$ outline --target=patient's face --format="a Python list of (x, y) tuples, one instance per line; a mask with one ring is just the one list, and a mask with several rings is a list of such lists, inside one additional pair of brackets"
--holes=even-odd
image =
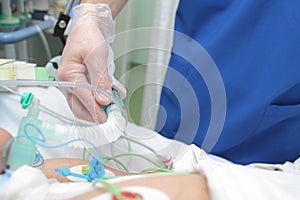
[[(2, 159), (2, 155), (3, 149), (5, 145), (12, 137), (8, 132), (1, 128), (0, 129), (0, 159), (1, 157), (0, 162), (0, 173), (1, 175), (4, 171), (3, 172)], [(7, 160), (7, 157), (6, 158)]]

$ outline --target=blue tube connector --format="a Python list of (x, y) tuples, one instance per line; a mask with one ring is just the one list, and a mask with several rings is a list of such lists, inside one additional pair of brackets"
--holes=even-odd
[(13, 44), (29, 38), (39, 33), (40, 30), (45, 30), (53, 26), (54, 24), (54, 19), (49, 17), (49, 18), (34, 25), (32, 25), (26, 28), (20, 29), (16, 31), (10, 32), (0, 32), (0, 44)]

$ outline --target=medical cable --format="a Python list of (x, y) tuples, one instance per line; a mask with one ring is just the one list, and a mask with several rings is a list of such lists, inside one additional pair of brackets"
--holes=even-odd
[[(107, 143), (108, 143), (113, 141), (117, 139), (121, 134), (122, 136), (122, 130), (124, 130), (126, 122), (122, 116), (120, 111), (121, 109), (113, 105), (110, 105), (107, 109), (108, 116), (107, 123), (99, 125), (100, 126), (90, 127), (79, 127), (69, 126), (55, 125), (42, 122), (38, 122), (40, 121), (36, 120), (37, 125), (38, 124), (42, 123), (41, 128), (44, 130), (48, 130), (45, 132), (52, 133), (52, 140), (56, 136), (66, 139), (72, 139), (64, 136), (69, 135), (74, 135), (72, 136), (78, 135), (83, 138), (95, 141), (95, 140), (99, 141), (99, 138), (97, 139), (97, 136), (100, 137), (103, 134), (99, 134), (99, 132), (103, 132), (107, 133), (107, 135), (106, 140), (108, 137), (108, 141), (103, 141)], [(75, 147), (81, 147), (73, 142), (72, 146)], [(15, 94), (19, 94), (14, 91), (7, 88), (7, 89)], [(117, 133), (114, 137), (112, 133)], [(77, 134), (72, 133), (75, 131)]]
[[(97, 163), (103, 166), (103, 167), (100, 167), (100, 172), (96, 172), (91, 170), (88, 176), (84, 176), (88, 181), (92, 181), (95, 178), (100, 178), (104, 175), (104, 166), (100, 152), (96, 146), (94, 144), (87, 140), (78, 138), (78, 139), (71, 140), (61, 144), (57, 145), (46, 145), (39, 142), (46, 142), (46, 138), (38, 127), (33, 124), (29, 123), (24, 125), (24, 135), (18, 136), (10, 139), (6, 144), (3, 151), (2, 157), (3, 167), (5, 172), (9, 177), (11, 173), (7, 170), (5, 162), (6, 153), (9, 146), (13, 142), (20, 138), (24, 138), (25, 137), (31, 142), (34, 144), (44, 148), (57, 148), (62, 147), (71, 143), (79, 141), (87, 143), (95, 150), (96, 150), (96, 158), (94, 155), (90, 163)], [(38, 134), (37, 136), (33, 135), (30, 135), (27, 130), (29, 126), (30, 127), (34, 129)], [(63, 173), (67, 170), (63, 169), (62, 171)], [(59, 172), (60, 168), (55, 171)], [(77, 176), (74, 174), (70, 174), (68, 175), (72, 175)], [(98, 170), (99, 167), (95, 166), (94, 165)], [(43, 160), (42, 158), (42, 163), (40, 164), (43, 164)], [(40, 166), (42, 165), (38, 165), (36, 166)], [(83, 176), (80, 177), (83, 178)]]
[[(99, 150), (93, 143), (88, 140), (81, 138), (73, 139), (63, 143), (56, 145), (45, 145), (38, 142), (46, 142), (46, 138), (44, 134), (42, 132), (36, 125), (29, 123), (24, 125), (24, 134), (32, 143), (44, 148), (59, 148), (65, 146), (66, 146), (71, 143), (78, 142), (78, 141), (87, 143), (88, 144), (95, 150), (99, 157), (101, 154)], [(28, 127), (31, 127), (35, 129), (41, 138), (39, 137), (34, 136), (30, 136), (27, 131)]]
[(128, 135), (128, 137), (135, 138), (143, 140), (152, 139), (150, 138), (156, 137), (156, 135), (154, 132), (152, 135), (142, 136), (139, 135), (139, 136), (132, 134), (128, 133), (127, 137)]
[[(4, 164), (7, 149), (11, 143), (19, 138), (23, 137), (27, 137), (31, 142), (41, 147), (46, 148), (59, 148), (74, 142), (81, 141), (85, 142), (92, 146), (94, 150), (96, 150), (98, 155), (100, 155), (100, 152), (97, 147), (94, 146), (90, 141), (78, 138), (78, 139), (68, 141), (64, 143), (58, 145), (54, 145), (50, 146), (51, 145), (45, 145), (38, 142), (45, 142), (46, 140), (45, 136), (43, 134), (40, 129), (33, 124), (28, 123), (24, 127), (24, 136), (18, 136), (14, 138), (11, 138), (9, 142), (5, 145), (2, 156), (2, 161)], [(168, 170), (151, 160), (144, 156), (138, 154), (132, 153), (123, 153), (125, 154), (121, 154), (111, 157), (103, 157), (104, 164), (105, 163), (111, 160), (112, 160), (116, 162), (121, 165), (126, 172), (130, 172), (129, 171), (126, 167), (121, 161), (117, 160), (118, 157), (131, 156), (136, 156), (144, 159), (148, 161), (154, 165), (159, 168), (151, 169), (146, 169), (140, 172), (150, 171), (149, 170), (155, 171), (170, 172), (172, 170)], [(39, 136), (33, 136), (29, 134), (28, 133), (27, 129), (29, 128), (27, 127), (32, 127), (37, 131)], [(4, 166), (4, 170), (7, 174), (7, 170), (5, 164)], [(36, 167), (40, 166), (43, 164), (41, 164), (37, 166), (33, 166)], [(40, 136), (42, 137), (40, 139), (39, 135)]]
[(130, 140), (130, 141), (135, 143), (147, 149), (155, 154), (156, 154), (156, 151), (147, 145), (143, 144), (143, 143), (132, 138), (127, 136), (128, 135), (122, 135), (121, 137), (125, 138), (126, 140)]
[(113, 95), (107, 91), (96, 86), (90, 84), (84, 83), (74, 82), (54, 81), (47, 81), (29, 80), (23, 81), (25, 80), (0, 80), (0, 85), (3, 86), (32, 86), (49, 87), (49, 86), (61, 88), (70, 88), (77, 89), (75, 88), (87, 89), (96, 92), (105, 96), (120, 108), (123, 116), (125, 117), (126, 121), (127, 122), (128, 122), (128, 118), (127, 113), (124, 107), (124, 105), (121, 99), (118, 95), (118, 91), (113, 91)]
[(120, 157), (129, 156), (134, 156), (139, 157), (145, 160), (146, 160), (150, 163), (159, 168), (163, 167), (162, 166), (154, 161), (140, 154), (136, 153), (123, 153), (121, 154), (116, 155), (109, 157), (103, 157), (103, 160), (114, 160)]
[[(96, 156), (93, 156), (92, 160), (90, 161), (90, 165), (91, 169), (89, 174), (86, 176), (74, 173), (71, 173), (69, 169), (67, 168), (62, 169), (62, 170), (57, 168), (56, 171), (62, 173), (62, 175), (67, 176), (71, 175), (80, 178), (85, 178), (90, 182), (95, 178), (102, 178), (104, 175), (104, 163), (103, 163), (101, 154), (99, 150), (93, 143), (88, 140), (79, 138), (71, 140), (68, 141), (58, 145), (54, 145), (50, 146), (51, 145), (45, 145), (38, 142), (46, 142), (46, 138), (40, 129), (36, 126), (33, 124), (29, 123), (24, 125), (24, 135), (33, 143), (41, 147), (46, 148), (57, 148), (65, 146), (71, 143), (77, 142), (78, 141), (86, 143), (90, 145), (96, 152)], [(27, 130), (28, 126), (34, 128), (36, 132), (37, 130), (38, 136), (31, 135), (31, 137), (28, 133)], [(93, 171), (92, 168), (96, 168)]]
[[(120, 161), (117, 159), (120, 157), (129, 156), (129, 160), (132, 156), (137, 157), (139, 157), (147, 161), (155, 166), (159, 168), (169, 168), (171, 164), (172, 158), (171, 156), (167, 156), (160, 154), (153, 149), (147, 145), (146, 145), (141, 142), (134, 139), (125, 135), (128, 134), (124, 131), (123, 130), (123, 135), (120, 137), (126, 139), (128, 145), (128, 151), (127, 153), (119, 154), (115, 155), (113, 152), (113, 146), (115, 146), (116, 145), (111, 145), (111, 151), (113, 156), (109, 157), (104, 157), (103, 160), (105, 160), (105, 163), (112, 160), (119, 164), (122, 168), (123, 169), (128, 172), (129, 171), (128, 168), (129, 163), (128, 160), (126, 166)], [(147, 149), (152, 152), (155, 156), (162, 164), (162, 165), (151, 159), (146, 157), (140, 154), (133, 153), (132, 151), (130, 142), (133, 142)]]
[(44, 33), (39, 26), (35, 24), (36, 25), (34, 25), (41, 40), (43, 45), (44, 45), (45, 52), (48, 60), (50, 60), (52, 58), (50, 49), (49, 44), (46, 38)]
[[(88, 126), (84, 127), (85, 126), (65, 125), (67, 126), (56, 124), (52, 124), (44, 122), (41, 122), (36, 118), (37, 123), (42, 123), (41, 128), (47, 133), (53, 133), (47, 136), (54, 138), (74, 139), (76, 135), (82, 138), (92, 141), (99, 141), (98, 144), (100, 146), (114, 141), (118, 139), (122, 134), (122, 132), (125, 128), (127, 121), (123, 111), (124, 108), (118, 106), (114, 103), (109, 105), (106, 109), (108, 116), (106, 123), (101, 124), (92, 126)], [(45, 81), (26, 81), (17, 83), (22, 83), (26, 85), (30, 85), (32, 84), (27, 82), (31, 82), (34, 84), (49, 83), (49, 85), (53, 85), (53, 82)], [(68, 82), (63, 82), (63, 84), (57, 84), (59, 85), (68, 86), (72, 85), (73, 86), (75, 85)], [(72, 143), (71, 146), (76, 148), (82, 146), (75, 144), (77, 143)], [(19, 94), (14, 91), (9, 90), (11, 89), (5, 88), (7, 89), (15, 94)], [(85, 88), (90, 86), (84, 85)], [(1, 80), (0, 83), (4, 83)], [(7, 81), (11, 84), (11, 81)], [(72, 134), (75, 132), (77, 134)], [(15, 83), (15, 81), (12, 82)], [(116, 92), (113, 93), (116, 94)], [(114, 98), (117, 99), (117, 97)]]
[(124, 171), (129, 172), (129, 170), (122, 162), (115, 158), (111, 157), (103, 157), (104, 163), (106, 163), (112, 160), (113, 161), (120, 165), (123, 169)]
[(120, 103), (116, 101), (116, 100), (110, 93), (98, 87), (94, 86), (90, 84), (74, 82), (53, 81), (47, 81), (29, 80), (25, 80), (27, 81), (21, 80), (0, 80), (0, 85), (11, 86), (31, 86), (50, 87), (48, 86), (67, 88), (76, 88), (89, 89), (89, 90), (98, 92), (104, 95), (108, 98), (113, 102), (117, 104)]
[[(88, 126), (97, 125), (94, 123), (82, 120), (78, 120), (75, 118), (72, 119), (58, 113), (54, 111), (53, 111), (45, 106), (41, 104), (40, 105), (41, 109), (52, 116), (60, 119), (69, 124), (75, 123), (73, 122), (80, 123), (82, 125)], [(22, 94), (21, 94), (14, 90), (6, 86), (0, 85), (0, 87), (18, 96), (22, 97)]]
[(169, 166), (167, 165), (172, 161), (172, 157), (170, 156), (163, 155), (159, 153), (153, 149), (149, 146), (139, 141), (128, 136), (123, 134), (124, 135), (120, 136), (131, 141), (132, 142), (137, 144), (147, 149), (153, 153), (165, 166)]
[[(166, 160), (170, 160), (165, 156), (163, 156), (154, 151), (155, 150), (148, 146), (144, 144), (143, 143), (136, 140), (127, 136), (123, 132), (122, 137), (124, 137), (127, 141), (129, 146), (129, 140), (142, 146), (146, 148), (152, 152), (153, 152), (164, 164)], [(118, 157), (127, 156), (137, 156), (142, 157), (141, 155), (135, 154), (129, 152), (129, 153), (121, 155), (118, 155)], [(44, 84), (46, 82), (44, 81), (37, 81), (39, 82), (34, 81), (34, 84), (39, 85), (39, 86)], [(108, 160), (115, 160), (115, 162), (120, 163), (122, 162), (118, 161), (117, 162), (117, 157), (113, 157)], [(83, 127), (82, 133), (83, 132), (89, 132), (86, 128), (88, 127)], [(25, 84), (26, 86), (29, 85), (31, 86), (32, 84), (32, 81), (30, 81), (31, 83), (27, 83)], [(53, 83), (52, 81), (50, 84), (48, 82), (48, 86), (53, 86)], [(124, 126), (123, 128), (119, 128), (119, 131), (124, 130)], [(63, 86), (67, 85), (70, 86), (70, 83), (66, 82), (67, 83)], [(9, 81), (10, 82), (9, 85), (16, 84)], [(61, 85), (59, 84), (54, 84), (56, 86)], [(71, 85), (75, 87), (73, 82)], [(132, 147), (128, 146), (129, 147), (129, 151), (131, 151), (130, 148)], [(124, 164), (123, 167), (125, 169), (128, 167), (124, 167)], [(162, 167), (158, 165), (160, 164), (155, 165), (157, 166)], [(149, 160), (151, 159), (147, 159), (145, 160)], [(20, 83), (19, 81), (18, 84)], [(0, 82), (1, 84), (1, 80)], [(24, 81), (23, 84), (24, 85)], [(64, 81), (63, 83), (65, 83)], [(94, 131), (96, 131), (95, 129)], [(111, 132), (110, 130), (109, 132)], [(114, 132), (113, 130), (112, 132)], [(79, 133), (78, 135), (80, 135)]]
[[(168, 169), (164, 168), (154, 161), (153, 161), (142, 155), (134, 153), (127, 153), (121, 154), (111, 157), (105, 157), (101, 158), (101, 154), (99, 150), (93, 143), (88, 140), (78, 138), (78, 139), (71, 140), (61, 144), (57, 145), (53, 145), (51, 146), (40, 143), (38, 142), (46, 142), (46, 139), (40, 129), (33, 124), (32, 124), (29, 123), (24, 126), (24, 133), (27, 138), (33, 143), (41, 147), (46, 148), (57, 148), (65, 146), (71, 143), (79, 141), (87, 143), (91, 146), (94, 151), (95, 149), (97, 153), (97, 157), (104, 161), (104, 163), (109, 160), (113, 160), (122, 165), (123, 166), (125, 171), (129, 172), (129, 171), (122, 163), (115, 159), (119, 158), (117, 157), (130, 156), (136, 156), (144, 159), (145, 160), (146, 160), (157, 167), (159, 167), (158, 168), (154, 170), (166, 172), (171, 172), (171, 170), (166, 170)], [(35, 136), (29, 135), (27, 131), (28, 127), (32, 127), (33, 128), (37, 131), (38, 135), (39, 136)]]
[[(67, 126), (57, 124), (53, 124), (42, 122), (35, 118), (36, 123), (41, 124), (41, 128), (47, 133), (51, 133), (47, 136), (59, 140), (62, 140), (58, 138), (68, 139), (70, 140), (76, 138), (76, 135), (81, 138), (85, 138), (91, 141), (99, 141), (98, 145), (103, 145), (114, 141), (122, 134), (122, 130), (124, 130), (126, 123), (125, 119), (121, 113), (121, 109), (114, 104), (107, 107), (108, 118), (106, 123), (98, 125), (85, 127), (70, 125), (65, 125)], [(78, 147), (83, 147), (77, 143), (72, 143), (69, 145), (76, 148)], [(10, 91), (16, 94), (14, 91)], [(11, 89), (6, 88), (9, 90)]]
[[(128, 152), (132, 152), (132, 148), (131, 143), (129, 139), (126, 139), (127, 141)], [(131, 162), (131, 157), (129, 157), (126, 164), (126, 167), (127, 169), (130, 164)], [(127, 136), (127, 132), (123, 131), (123, 134)], [(111, 147), (112, 149), (112, 144)]]
[(175, 171), (165, 168), (147, 168), (149, 169), (145, 169), (139, 172), (143, 173), (150, 173), (157, 172), (172, 173)]
[(84, 146), (82, 153), (82, 159), (85, 160), (86, 160), (86, 155), (85, 157), (86, 152), (86, 148)]

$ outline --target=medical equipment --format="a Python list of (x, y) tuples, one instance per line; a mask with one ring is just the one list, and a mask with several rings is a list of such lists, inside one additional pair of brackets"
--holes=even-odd
[[(10, 96), (21, 97), (22, 105), (24, 109), (28, 109), (26, 116), (22, 118), (19, 126), (18, 135), (14, 140), (11, 147), (11, 151), (8, 159), (9, 169), (13, 171), (21, 169), (24, 164), (31, 166), (39, 166), (43, 165), (43, 152), (39, 153), (40, 148), (50, 148), (66, 146), (72, 149), (77, 149), (88, 155), (89, 165), (89, 171), (82, 172), (73, 170), (79, 166), (69, 168), (57, 169), (55, 170), (73, 181), (92, 181), (101, 178), (108, 173), (104, 168), (104, 164), (116, 163), (119, 169), (126, 171), (131, 171), (135, 158), (143, 159), (147, 162), (149, 167), (143, 168), (142, 172), (171, 171), (167, 169), (171, 165), (172, 157), (157, 151), (152, 147), (145, 144), (125, 131), (127, 126), (127, 115), (122, 101), (122, 97), (126, 96), (126, 91), (123, 90), (119, 82), (112, 78), (112, 93), (108, 92), (87, 84), (77, 83), (71, 83), (55, 81), (19, 80), (6, 80), (0, 81), (0, 85), (3, 90), (9, 91)], [(57, 109), (56, 112), (45, 106), (45, 100), (40, 101), (39, 96), (30, 91), (32, 87), (41, 89), (41, 94), (44, 87), (46, 91), (53, 89), (58, 90), (65, 94), (71, 93), (76, 95), (77, 88), (100, 93), (109, 98), (112, 103), (104, 108), (108, 117), (106, 123), (102, 124), (98, 124), (81, 120), (69, 115), (65, 115)], [(146, 149), (153, 154), (156, 159), (150, 158), (137, 152), (130, 151), (136, 145)], [(40, 113), (46, 113), (60, 120), (61, 123), (53, 122), (46, 120)], [(122, 142), (126, 141), (128, 149), (120, 149), (116, 141)], [(112, 150), (111, 154), (105, 154), (106, 149)], [(108, 148), (107, 145), (112, 145), (114, 149)], [(20, 157), (26, 149), (25, 156)], [(119, 149), (123, 153), (118, 154)], [(125, 154), (123, 151), (128, 150)], [(57, 98), (61, 98), (60, 94)], [(11, 172), (6, 169), (6, 172)]]
[[(53, 91), (60, 91), (56, 88), (64, 89), (75, 92), (76, 83), (64, 83), (53, 81), (0, 81), (1, 88), (11, 92), (2, 92), (0, 95), (6, 95), (0, 99), (9, 99), (13, 103), (11, 97), (18, 99), (21, 98), (27, 113), (23, 120), (23, 128), (18, 128), (24, 130), (20, 136), (15, 138), (15, 140), (26, 139), (33, 144), (37, 146), (43, 157), (43, 153), (40, 148), (47, 146), (52, 148), (47, 150), (51, 152), (53, 145), (59, 146), (62, 142), (70, 148), (78, 150), (88, 154), (89, 158), (83, 158), (90, 160), (89, 168), (95, 171), (89, 171), (88, 174), (78, 171), (73, 171), (77, 166), (69, 168), (59, 168), (55, 170), (73, 181), (87, 181), (99, 180), (103, 175), (103, 164), (110, 166), (114, 162), (118, 169), (131, 171), (131, 165), (138, 166), (141, 162), (137, 162), (135, 158), (143, 159), (148, 157), (149, 152), (153, 151), (152, 155), (169, 155), (167, 151), (166, 154), (158, 151), (165, 146), (157, 143), (152, 132), (148, 134), (142, 129), (136, 129), (136, 132), (141, 134), (141, 138), (145, 140), (139, 140), (138, 136), (133, 136), (131, 131), (128, 129), (128, 125), (124, 127), (120, 137), (115, 141), (110, 142), (102, 146), (98, 146), (98, 140), (90, 140), (93, 144), (97, 144), (97, 146), (93, 146), (87, 142), (81, 132), (74, 133), (74, 140), (77, 139), (77, 143), (68, 143), (68, 138), (53, 137), (57, 131), (51, 131), (51, 129), (44, 128), (43, 124), (47, 124), (51, 127), (64, 127), (73, 126), (75, 132), (79, 127), (85, 127), (86, 134), (91, 131), (90, 127), (101, 126), (94, 123), (82, 121), (75, 118), (71, 119), (67, 114), (62, 111), (59, 116), (57, 113), (50, 112), (53, 110), (53, 105), (58, 104), (57, 106), (64, 104), (59, 100), (65, 96), (60, 96)], [(141, 165), (140, 172), (165, 172), (169, 173), (173, 170), (167, 170), (166, 166), (170, 166), (161, 160), (150, 157), (144, 162), (148, 165)], [(21, 183), (20, 179), (15, 179), (17, 175), (31, 171), (23, 165), (10, 175), (12, 178), (8, 180), (7, 185), (11, 186), (10, 182), (17, 181), (18, 187), (10, 193), (21, 191), (27, 191), (29, 194), (28, 186)], [(115, 96), (110, 96), (114, 103), (106, 108), (108, 120), (112, 114), (122, 116), (122, 107), (119, 108), (117, 105), (123, 105), (115, 90)], [(134, 188), (118, 188), (122, 195), (124, 191), (141, 194), (143, 199), (152, 192), (161, 194), (161, 192), (151, 190), (151, 188), (146, 189)], [(44, 112), (49, 113), (56, 118), (59, 118), (62, 123), (54, 122), (49, 118), (45, 117)], [(43, 161), (36, 156), (37, 154), (32, 153), (34, 160), (34, 166), (42, 165)], [(54, 101), (54, 104), (47, 104), (48, 90), (51, 96), (56, 96), (57, 101)], [(43, 184), (45, 183), (42, 178), (34, 178), (33, 183)], [(152, 144), (147, 145), (146, 139), (152, 139), (159, 149)], [(146, 146), (145, 154), (141, 151), (135, 149), (137, 146), (144, 149)], [(126, 141), (125, 148), (118, 145)], [(115, 190), (110, 190), (112, 195), (117, 195), (118, 193), (114, 194)], [(97, 136), (104, 135), (99, 130)], [(105, 154), (106, 150), (111, 151), (111, 154)], [(107, 170), (105, 170), (105, 176), (112, 176), (107, 174)], [(99, 187), (99, 183), (95, 183), (95, 187)], [(81, 88), (88, 88), (90, 87), (85, 85)], [(12, 110), (18, 110), (15, 105)], [(164, 156), (168, 159), (173, 156)], [(176, 146), (176, 153), (179, 149)], [(98, 154), (101, 156), (101, 163), (100, 160)], [(69, 84), (74, 86), (69, 88)], [(43, 107), (47, 105), (47, 110)], [(20, 153), (15, 157), (20, 157)], [(46, 139), (45, 143), (41, 140)], [(74, 148), (75, 145), (80, 148)], [(109, 148), (110, 144), (113, 149)], [(35, 188), (36, 184), (31, 187)], [(15, 152), (12, 148), (11, 152)], [(138, 170), (132, 171), (136, 173)], [(65, 115), (64, 118), (60, 115)], [(96, 134), (96, 131), (91, 134)], [(127, 150), (126, 154), (123, 152)], [(8, 105), (13, 106), (13, 104)]]
[[(15, 170), (24, 164), (32, 165), (36, 150), (34, 142), (28, 140), (28, 135), (23, 136), (28, 132), (35, 133), (29, 136), (39, 141), (49, 140), (61, 142), (74, 140), (79, 137), (83, 140), (98, 141), (101, 143), (97, 145), (102, 145), (113, 141), (120, 137), (126, 124), (126, 121), (121, 112), (125, 113), (124, 108), (122, 108), (121, 102), (117, 95), (117, 91), (114, 91), (115, 96), (113, 97), (106, 92), (97, 89), (98, 92), (104, 93), (111, 99), (112, 103), (106, 109), (108, 116), (107, 123), (102, 124), (89, 127), (82, 127), (71, 125), (66, 126), (44, 122), (38, 119), (40, 107), (39, 100), (34, 98), (32, 94), (28, 93), (22, 96), (21, 101), (23, 109), (29, 107), (27, 116), (22, 118), (18, 132), (19, 137), (12, 147), (8, 162), (12, 170)], [(59, 85), (64, 87), (69, 86), (67, 83), (59, 82), (46, 82), (50, 85)], [(31, 85), (41, 84), (44, 86), (48, 84), (39, 82), (32, 82), (26, 84)], [(82, 144), (70, 143), (69, 145), (76, 147), (82, 147)], [(27, 152), (22, 158), (18, 156), (20, 152)], [(11, 85), (6, 81), (1, 81), (1, 85)], [(39, 131), (44, 134), (39, 136)], [(17, 83), (13, 81), (12, 85)], [(76, 87), (74, 83), (72, 87)], [(22, 81), (23, 84), (27, 82)], [(84, 85), (80, 84), (82, 88)], [(17, 84), (21, 86), (21, 83)], [(91, 87), (86, 85), (85, 87)]]
[(78, 178), (85, 179), (90, 182), (91, 182), (96, 179), (100, 179), (104, 177), (105, 171), (104, 166), (102, 160), (96, 159), (98, 158), (93, 157), (90, 162), (88, 173), (87, 171), (85, 175), (82, 171), (82, 174), (71, 172), (69, 168), (59, 169), (58, 167), (55, 171), (60, 173), (64, 176), (73, 176)]
[(75, 0), (69, 0), (67, 3), (65, 10), (59, 14), (59, 16), (55, 26), (54, 29), (53, 35), (60, 38), (63, 44), (65, 45), (66, 41), (66, 39), (64, 37), (65, 31), (67, 28), (69, 22), (71, 18), (69, 14), (73, 5)]
[[(147, 149), (159, 158), (163, 165), (161, 166), (168, 166), (171, 162), (172, 158), (170, 156), (164, 155), (154, 151), (153, 149), (134, 138), (127, 136), (122, 132), (125, 126), (123, 117), (116, 111), (120, 108), (123, 108), (120, 110), (126, 121), (127, 121), (127, 115), (122, 102), (121, 98), (123, 99), (126, 95), (126, 91), (123, 85), (120, 84), (116, 79), (112, 78), (112, 84), (114, 89), (113, 92), (113, 96), (103, 90), (99, 91), (110, 98), (115, 105), (111, 105), (107, 108), (108, 118), (107, 122), (96, 127), (90, 125), (96, 125), (74, 118), (73, 120), (67, 119), (57, 113), (53, 113), (51, 114), (60, 118), (60, 119), (69, 124), (74, 124), (74, 119), (78, 126), (67, 125), (67, 126), (56, 124), (50, 124), (37, 120), (36, 124), (42, 124), (38, 128), (41, 126), (43, 134), (44, 133), (52, 132), (50, 136), (52, 140), (59, 141), (59, 138), (63, 138), (66, 140), (71, 140), (75, 137), (84, 138), (91, 141), (97, 141), (97, 145), (101, 146), (112, 142), (119, 138), (123, 138)], [(30, 87), (28, 86), (52, 87), (67, 88), (69, 87), (74, 89), (79, 88), (85, 88), (88, 90), (95, 90), (98, 89), (86, 84), (60, 82), (56, 81), (32, 81), (35, 78), (31, 78), (31, 81), (3, 81), (0, 84), (15, 88), (18, 86), (23, 86)], [(34, 77), (34, 66), (30, 65), (30, 70), (26, 69), (26, 73), (21, 74), (33, 74), (29, 77), (33, 77)], [(17, 62), (11, 60), (6, 61), (14, 64), (14, 71), (19, 69), (16, 65)], [(44, 105), (39, 105), (40, 109), (51, 113)], [(83, 146), (79, 143), (73, 143), (69, 145), (78, 147)], [(21, 96), (21, 95), (6, 87), (6, 89), (15, 94)], [(6, 70), (10, 67), (6, 66), (1, 66), (4, 68), (0, 68)], [(117, 91), (120, 91), (121, 99), (119, 96)], [(143, 157), (137, 154), (132, 156)], [(123, 170), (128, 170), (123, 165)], [(45, 79), (51, 75), (46, 75), (44, 79)], [(159, 163), (154, 166), (160, 167)], [(29, 79), (28, 75), (25, 79)], [(102, 132), (103, 135), (97, 133)], [(95, 55), (91, 54), (90, 57)]]
[[(149, 159), (157, 168), (168, 166), (171, 162), (171, 156), (167, 156), (156, 151), (142, 142), (123, 133), (127, 122), (126, 113), (123, 107), (122, 101), (118, 95), (117, 91), (113, 91), (114, 96), (109, 95), (104, 91), (99, 91), (108, 96), (113, 103), (106, 108), (108, 118), (106, 123), (98, 125), (80, 120), (74, 119), (69, 119), (55, 113), (41, 105), (38, 99), (34, 98), (30, 93), (23, 94), (21, 101), (24, 108), (28, 108), (28, 112), (27, 116), (22, 118), (19, 130), (19, 136), (24, 138), (19, 138), (16, 140), (24, 141), (28, 136), (26, 134), (30, 133), (28, 137), (35, 139), (34, 141), (27, 140), (24, 145), (17, 142), (13, 145), (9, 159), (12, 171), (18, 168), (25, 163), (31, 166), (35, 158), (36, 146), (45, 147), (44, 140), (55, 146), (60, 147), (55, 143), (70, 141), (78, 139), (79, 142), (66, 144), (70, 147), (75, 148), (86, 148), (91, 157), (98, 157), (100, 154), (98, 148), (93, 147), (84, 141), (97, 141), (97, 147), (113, 143), (117, 140), (123, 138), (147, 149), (156, 155), (161, 164), (157, 164)], [(89, 85), (73, 83), (46, 81), (0, 81), (1, 87), (17, 95), (21, 95), (7, 87), (17, 86), (16, 85), (25, 87), (34, 86), (41, 86), (45, 87), (50, 86), (56, 86), (70, 89), (78, 87), (90, 89), (91, 88), (98, 90), (99, 89)], [(55, 124), (39, 120), (38, 117), (40, 110), (48, 112), (69, 124), (67, 125)], [(25, 149), (28, 154), (20, 159), (18, 155), (22, 148)], [(126, 156), (128, 157), (136, 156), (144, 159), (145, 158), (141, 155), (130, 153), (122, 155), (122, 157)], [(111, 161), (116, 161), (120, 158), (116, 157), (109, 158), (107, 156), (104, 160)], [(123, 170), (126, 170), (126, 166), (122, 165)]]
[[(2, 15), (0, 19), (0, 26), (3, 32), (0, 32), (0, 44), (4, 44), (7, 59), (8, 58), (16, 59), (18, 53), (18, 59), (24, 60), (28, 60), (27, 49), (27, 44), (26, 39), (38, 34), (41, 38), (46, 49), (48, 58), (49, 59), (51, 58), (50, 51), (47, 43), (44, 38), (43, 31), (53, 26), (55, 20), (53, 16), (47, 15), (43, 15), (38, 23), (35, 23), (27, 27), (28, 22), (32, 22), (32, 19), (37, 19), (38, 17), (29, 13), (28, 0), (18, 0), (17, 3), (18, 12), (12, 12), (11, 5), (11, 0), (2, 0)], [(18, 43), (18, 45), (14, 44)]]
[(50, 1), (48, 0), (33, 0), (33, 8), (35, 12), (47, 13), (49, 11), (50, 7)]
[[(5, 33), (3, 34), (6, 34), (13, 31), (20, 23), (20, 19), (16, 17), (12, 16), (11, 6), (10, 5), (10, 0), (5, 0), (3, 1), (2, 2), (2, 16), (0, 22), (0, 26), (3, 27)], [(15, 46), (12, 44), (7, 44), (3, 47), (5, 47), (6, 55), (9, 58), (14, 58), (16, 57), (15, 52)]]

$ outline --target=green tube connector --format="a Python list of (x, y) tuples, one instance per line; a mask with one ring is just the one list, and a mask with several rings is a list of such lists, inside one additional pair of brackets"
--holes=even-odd
[(20, 20), (18, 18), (10, 16), (11, 17), (7, 17), (1, 16), (0, 19), (0, 25), (1, 27), (10, 28), (14, 28), (19, 26), (20, 24)]
[(22, 106), (23, 109), (27, 109), (31, 104), (32, 100), (33, 100), (34, 96), (31, 92), (27, 93), (23, 93), (21, 97), (20, 102)]

